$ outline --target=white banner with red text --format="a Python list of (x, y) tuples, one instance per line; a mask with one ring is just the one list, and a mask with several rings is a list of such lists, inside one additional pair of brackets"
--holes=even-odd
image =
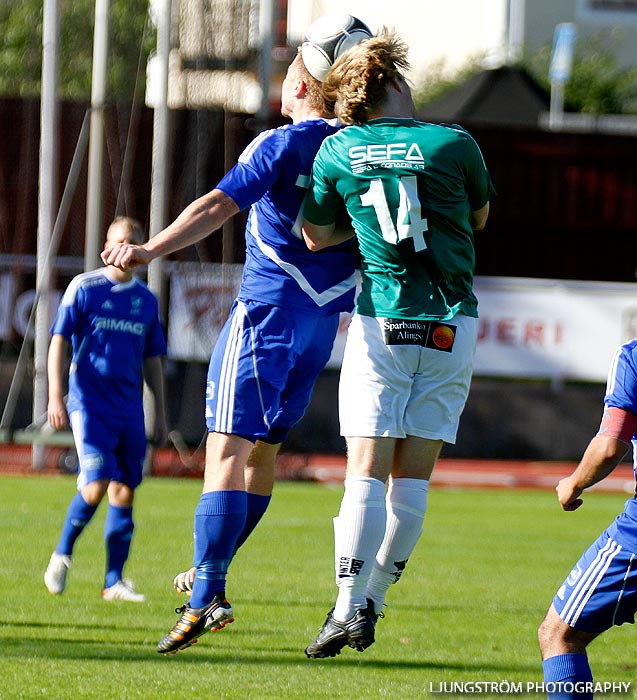
[[(474, 370), (475, 376), (483, 376), (604, 382), (609, 364), (616, 347), (637, 335), (637, 284), (495, 277), (476, 277), (475, 290), (479, 300), (479, 335)], [(242, 273), (242, 265), (203, 263), (171, 263), (166, 266), (169, 282), (169, 304), (167, 314), (169, 358), (180, 361), (207, 362), (239, 287)], [(9, 265), (0, 266), (0, 340), (15, 343), (22, 337), (33, 338), (33, 329), (28, 327), (35, 292), (26, 278)], [(328, 367), (340, 368), (349, 317), (344, 314)], [(54, 291), (50, 298), (51, 318), (55, 312), (61, 291)]]
[[(580, 282), (541, 279), (476, 277), (475, 290), (479, 300), (479, 335), (474, 370), (475, 376), (497, 376), (519, 378), (571, 379), (598, 382), (605, 381), (609, 362), (617, 346), (637, 335), (637, 285), (628, 283)], [(241, 266), (207, 264), (182, 266), (174, 265), (170, 277), (170, 297), (168, 337), (170, 357), (177, 360), (207, 361), (240, 283)], [(349, 317), (344, 314), (328, 367), (338, 368), (341, 361)]]

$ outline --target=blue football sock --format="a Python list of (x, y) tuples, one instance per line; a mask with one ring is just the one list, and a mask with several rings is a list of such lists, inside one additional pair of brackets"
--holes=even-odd
[(130, 549), (134, 526), (131, 507), (119, 507), (109, 504), (106, 515), (104, 527), (104, 538), (106, 549), (106, 571), (104, 583), (104, 588), (109, 588), (122, 578), (124, 564), (128, 558)]
[(247, 515), (245, 525), (237, 541), (235, 549), (235, 553), (249, 537), (260, 521), (267, 509), (271, 500), (271, 496), (265, 496), (247, 492)]
[(197, 569), (189, 605), (194, 608), (199, 608), (209, 604), (215, 595), (225, 590), (227, 569), (236, 547), (236, 542), (246, 523), (247, 505), (247, 495), (245, 491), (215, 491), (202, 494), (200, 501), (195, 511), (194, 526), (194, 563)]
[(545, 686), (549, 700), (592, 700), (593, 696), (592, 691), (586, 692), (586, 683), (592, 683), (593, 678), (587, 655), (585, 654), (568, 653), (548, 658), (542, 662)]
[(60, 538), (55, 551), (59, 554), (68, 555), (72, 554), (75, 542), (91, 519), (96, 511), (98, 506), (89, 505), (84, 499), (79, 491), (74, 497), (68, 507), (61, 533)]

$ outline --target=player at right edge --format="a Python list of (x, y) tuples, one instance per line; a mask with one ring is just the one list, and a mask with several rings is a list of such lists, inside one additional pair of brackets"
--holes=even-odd
[[(591, 641), (612, 627), (634, 622), (637, 605), (637, 495), (626, 501), (623, 511), (582, 555), (558, 590), (538, 632), (545, 686), (556, 691), (547, 693), (550, 700), (588, 700), (593, 697), (593, 678), (586, 650)], [(559, 503), (565, 511), (574, 511), (584, 503), (581, 497), (584, 490), (608, 476), (623, 459), (632, 444), (634, 470), (637, 477), (637, 338), (618, 348), (609, 367), (602, 420), (599, 430), (589, 443), (580, 462), (571, 475), (559, 481), (556, 490)]]

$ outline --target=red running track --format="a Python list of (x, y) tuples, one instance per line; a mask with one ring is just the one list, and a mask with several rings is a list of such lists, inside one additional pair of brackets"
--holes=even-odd
[[(431, 480), (432, 485), (462, 488), (523, 488), (554, 489), (558, 480), (572, 471), (576, 465), (571, 462), (563, 462), (447, 459), (441, 458)], [(313, 454), (309, 455), (283, 453), (279, 456), (277, 464), (277, 479), (282, 480), (304, 480), (325, 483), (342, 483), (345, 471), (345, 458), (341, 456)], [(45, 447), (42, 469), (33, 469), (31, 445), (0, 444), (0, 474), (60, 474), (64, 472), (60, 465), (68, 450), (58, 447)], [(154, 476), (202, 478), (203, 470), (203, 450), (187, 451), (183, 448), (163, 448), (154, 451), (151, 472)], [(590, 490), (632, 494), (635, 488), (635, 481), (631, 465), (623, 462), (612, 474)]]

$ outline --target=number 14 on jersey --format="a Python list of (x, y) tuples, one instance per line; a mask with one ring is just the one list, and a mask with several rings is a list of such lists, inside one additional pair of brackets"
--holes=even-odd
[(395, 226), (392, 219), (382, 181), (379, 177), (371, 181), (369, 190), (360, 196), (362, 205), (366, 207), (370, 206), (374, 208), (384, 240), (393, 245), (397, 245), (401, 241), (412, 238), (416, 251), (424, 251), (427, 247), (423, 233), (428, 230), (427, 219), (421, 217), (421, 204), (418, 197), (416, 175), (402, 176), (398, 181), (399, 195), (399, 204), (397, 212), (397, 221)]

